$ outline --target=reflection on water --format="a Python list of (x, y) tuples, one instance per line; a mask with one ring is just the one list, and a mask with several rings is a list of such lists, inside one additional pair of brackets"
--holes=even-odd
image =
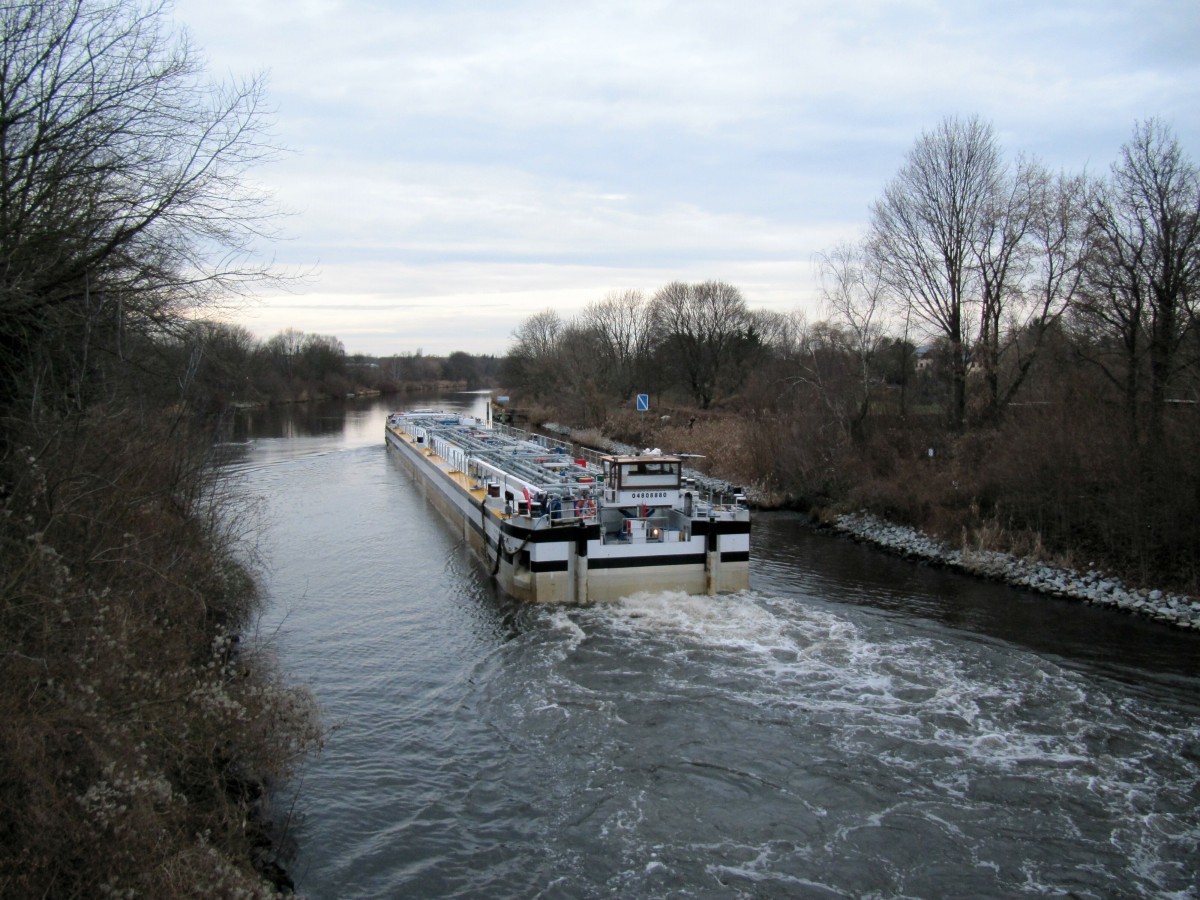
[(814, 897), (855, 896), (1196, 896), (1200, 750), (1196, 637), (1102, 610), (1041, 598), (878, 554), (851, 542), (810, 531), (792, 514), (757, 516), (751, 591), (717, 599), (659, 592), (587, 609), (519, 606), (498, 593), (455, 529), (440, 519), (381, 439), (387, 402), (348, 407), (335, 431), (275, 424), (247, 432), (236, 462), (241, 492), (262, 500), (270, 632), (291, 677), (311, 683), (333, 728), (323, 755), (306, 765), (296, 806), (294, 872), (302, 892), (313, 897), (562, 896)]
[(401, 408), (432, 407), (466, 411), (482, 418), (486, 413), (487, 391), (441, 396), (408, 395), (342, 400), (326, 400), (307, 403), (281, 404), (243, 409), (230, 419), (225, 440), (231, 443), (242, 443), (252, 439), (295, 439), (333, 437), (343, 446), (358, 446), (377, 440), (382, 430), (382, 415)]

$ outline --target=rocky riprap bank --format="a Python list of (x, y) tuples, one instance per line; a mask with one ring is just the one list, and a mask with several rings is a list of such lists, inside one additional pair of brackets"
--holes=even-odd
[(1082, 573), (995, 551), (955, 550), (915, 529), (896, 525), (866, 513), (840, 515), (831, 525), (834, 529), (901, 555), (959, 569), (974, 575), (1005, 582), (1018, 587), (1142, 615), (1182, 628), (1200, 631), (1200, 602), (1190, 597), (1153, 590), (1127, 588), (1119, 579), (1094, 571)]

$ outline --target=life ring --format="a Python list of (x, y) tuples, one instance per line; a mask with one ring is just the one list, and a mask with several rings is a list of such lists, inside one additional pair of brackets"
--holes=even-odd
[(596, 505), (594, 500), (590, 498), (579, 498), (575, 501), (574, 508), (576, 517), (581, 518), (594, 517), (596, 513)]

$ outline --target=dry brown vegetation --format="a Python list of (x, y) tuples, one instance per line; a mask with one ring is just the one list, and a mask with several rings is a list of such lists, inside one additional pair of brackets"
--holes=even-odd
[(0, 462), (0, 598), (0, 896), (267, 896), (278, 888), (263, 877), (274, 865), (266, 832), (268, 790), (320, 736), (312, 696), (282, 683), (268, 652), (249, 635), (259, 601), (255, 580), (234, 554), (236, 534), (204, 455), (183, 435), (181, 422), (95, 408), (70, 419), (8, 425), (9, 444)]
[(1200, 544), (1200, 470), (1194, 452), (1200, 445), (1200, 417), (1192, 406), (1179, 406), (1169, 418), (1165, 444), (1150, 458), (1115, 425), (1113, 405), (1059, 402), (1016, 408), (1003, 421), (961, 432), (943, 426), (939, 417), (873, 417), (857, 442), (832, 424), (815, 400), (806, 407), (780, 405), (755, 415), (674, 408), (668, 421), (627, 411), (610, 417), (605, 432), (631, 444), (704, 455), (696, 464), (702, 471), (751, 488), (760, 505), (807, 509), (820, 519), (863, 508), (899, 523), (921, 528), (957, 546), (1007, 551), (1072, 565), (1101, 564), (1135, 582), (1196, 593), (1200, 586), (1196, 549)]
[(279, 276), (255, 258), (254, 246), (272, 232), (273, 208), (248, 170), (269, 156), (261, 78), (214, 85), (166, 6), (126, 0), (45, 0), (0, 5), (0, 31), (3, 182), (0, 190), (0, 715), (0, 895), (17, 897), (256, 896), (275, 894), (266, 807), (271, 787), (320, 736), (310, 695), (282, 684), (266, 648), (251, 638), (259, 597), (252, 574), (236, 555), (238, 528), (209, 460), (203, 409), (212, 408), (222, 385), (208, 376), (229, 358), (218, 339), (238, 336), (196, 324), (204, 311)]
[[(804, 315), (751, 309), (736, 288), (721, 282), (668, 284), (649, 297), (628, 290), (593, 302), (571, 320), (547, 309), (522, 323), (502, 372), (518, 406), (552, 408), (547, 417), (636, 444), (705, 455), (700, 468), (751, 488), (764, 503), (792, 505), (824, 514), (863, 509), (971, 548), (1000, 549), (1101, 566), (1132, 581), (1196, 592), (1200, 580), (1200, 172), (1167, 123), (1153, 119), (1137, 123), (1106, 175), (1052, 173), (1027, 155), (1007, 156), (992, 126), (977, 117), (948, 118), (921, 134), (872, 209), (870, 227), (861, 241), (819, 254), (817, 265), (826, 320), (810, 323)], [(650, 393), (654, 413), (635, 414), (633, 392)]]

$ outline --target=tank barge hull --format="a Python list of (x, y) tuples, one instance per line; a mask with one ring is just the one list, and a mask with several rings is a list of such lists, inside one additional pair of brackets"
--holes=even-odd
[(682, 475), (682, 459), (653, 451), (627, 456), (574, 451), (563, 442), (452, 413), (422, 410), (388, 415), (384, 437), (431, 504), (454, 526), (505, 592), (522, 601), (579, 604), (611, 601), (643, 591), (675, 590), (693, 594), (738, 592), (749, 587), (750, 517), (743, 495), (707, 496)]

